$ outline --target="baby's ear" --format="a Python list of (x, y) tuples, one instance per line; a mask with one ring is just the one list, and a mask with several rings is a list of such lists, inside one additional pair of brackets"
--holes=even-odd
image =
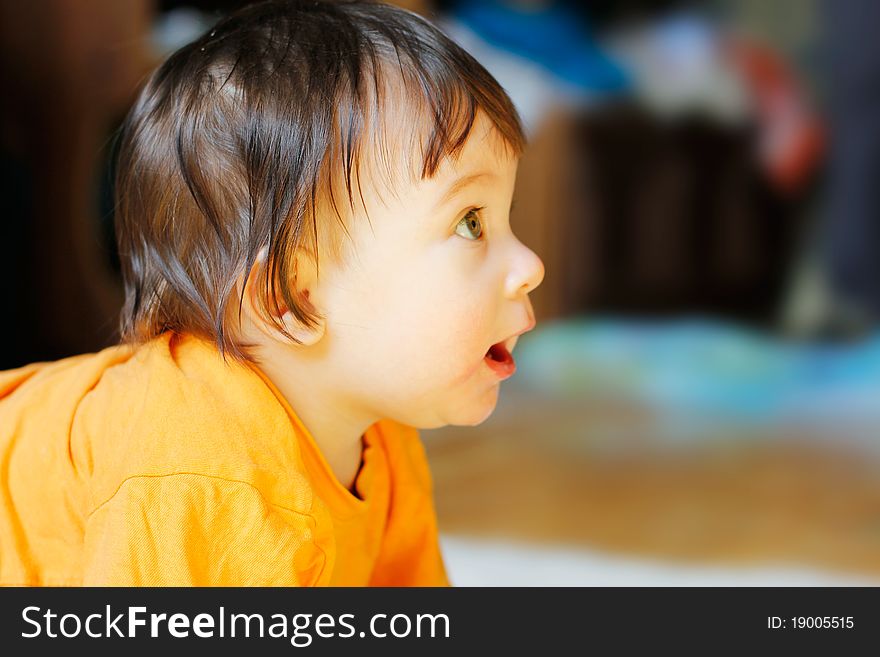
[(259, 286), (265, 286), (265, 278), (259, 274), (268, 266), (264, 249), (258, 257), (246, 282), (243, 311), (248, 314), (252, 322), (265, 335), (273, 340), (290, 344), (290, 340), (278, 328), (278, 323), (303, 346), (311, 346), (320, 341), (325, 332), (325, 323), (316, 304), (315, 291), (317, 280), (317, 267), (314, 257), (306, 251), (298, 251), (292, 269), (292, 276), (289, 282), (289, 290), (294, 299), (299, 300), (299, 308), (315, 318), (311, 326), (300, 320), (287, 305), (278, 285), (275, 290), (275, 304), (270, 296), (266, 308), (260, 308)]

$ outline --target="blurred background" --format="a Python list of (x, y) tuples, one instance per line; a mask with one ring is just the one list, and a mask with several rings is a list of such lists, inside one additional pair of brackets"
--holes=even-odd
[[(540, 326), (517, 345), (518, 375), (504, 384), (497, 412), (480, 427), (423, 432), (434, 475), (439, 521), (451, 580), (458, 585), (786, 585), (880, 583), (880, 85), (880, 4), (872, 0), (715, 0), (695, 3), (670, 0), (461, 0), (397, 3), (429, 17), (480, 60), (508, 90), (523, 118), (531, 143), (519, 170), (513, 229), (546, 262), (546, 279), (533, 298)], [(99, 349), (114, 342), (122, 297), (112, 220), (113, 136), (148, 70), (242, 2), (211, 0), (4, 0), (0, 4), (0, 183), (7, 208), (0, 232), (0, 282), (3, 306), (0, 370)]]

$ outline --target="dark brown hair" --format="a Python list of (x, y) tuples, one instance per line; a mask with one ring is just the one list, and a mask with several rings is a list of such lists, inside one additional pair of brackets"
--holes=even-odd
[[(319, 232), (322, 240), (345, 227), (333, 190), (344, 190), (351, 209), (365, 151), (380, 152), (390, 174), (402, 161), (416, 177), (432, 177), (445, 157), (456, 154), (468, 137), (478, 110), (483, 110), (512, 152), (520, 155), (525, 141), (517, 113), (505, 92), (482, 66), (423, 18), (401, 9), (373, 2), (269, 1), (240, 9), (195, 42), (177, 51), (151, 75), (125, 122), (121, 136), (116, 187), (116, 228), (126, 296), (120, 324), (124, 342), (144, 342), (168, 330), (193, 333), (214, 340), (222, 354), (253, 360), (225, 322), (237, 280), (246, 277), (265, 248), (267, 265), (259, 267), (259, 306), (265, 317), (271, 302), (278, 309), (278, 293), (299, 322), (311, 327), (318, 316), (305, 298), (297, 298), (290, 286), (292, 253), (308, 247), (317, 259)], [(392, 105), (411, 124), (389, 126), (382, 118)], [(319, 209), (329, 202), (339, 222), (328, 221)], [(296, 341), (276, 319), (281, 332)]]

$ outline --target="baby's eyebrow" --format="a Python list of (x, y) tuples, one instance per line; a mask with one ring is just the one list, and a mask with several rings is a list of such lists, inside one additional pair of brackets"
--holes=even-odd
[(463, 176), (454, 181), (446, 190), (440, 198), (434, 209), (439, 209), (463, 189), (483, 178), (495, 178), (494, 174), (488, 171), (480, 171)]

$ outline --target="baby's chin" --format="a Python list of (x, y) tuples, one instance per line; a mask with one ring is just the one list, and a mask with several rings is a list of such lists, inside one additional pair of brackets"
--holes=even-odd
[(433, 429), (445, 426), (477, 426), (486, 421), (493, 413), (497, 405), (499, 390), (500, 386), (494, 385), (480, 395), (472, 395), (464, 400), (458, 400), (435, 412), (430, 420), (425, 418), (426, 422), (414, 425), (422, 429)]

